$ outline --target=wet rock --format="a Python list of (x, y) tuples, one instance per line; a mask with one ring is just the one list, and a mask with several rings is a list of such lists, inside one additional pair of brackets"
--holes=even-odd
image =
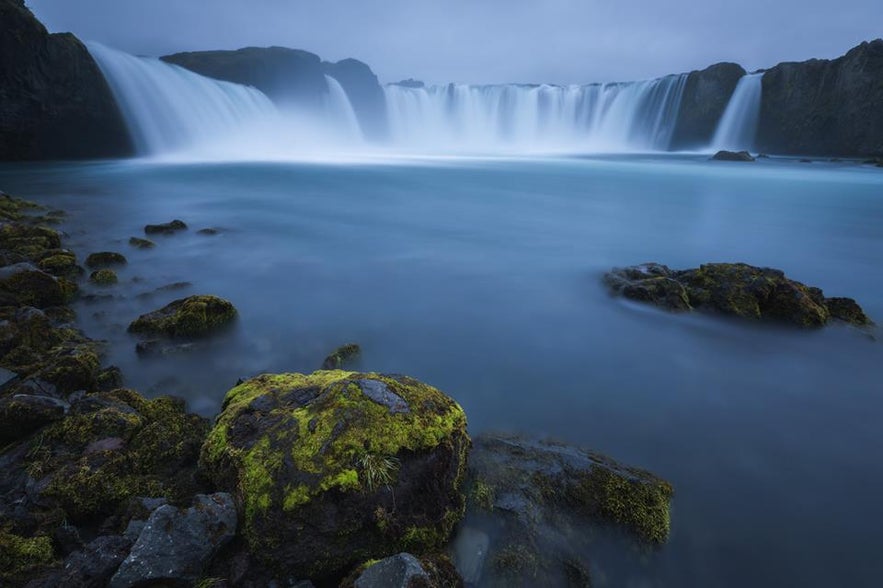
[(326, 357), (322, 364), (321, 369), (326, 370), (333, 370), (340, 369), (344, 364), (353, 360), (359, 356), (361, 352), (360, 346), (356, 344), (350, 343), (340, 347)]
[(135, 237), (131, 237), (129, 240), (129, 245), (136, 248), (141, 249), (151, 249), (155, 247), (155, 243), (151, 240)]
[(321, 578), (343, 572), (362, 561), (407, 549), (428, 550), (442, 546), (463, 513), (465, 501), (461, 488), (469, 442), (463, 410), (452, 400), (432, 387), (407, 377), (322, 370), (311, 375), (292, 374), (264, 375), (247, 381), (228, 392), (223, 409), (201, 452), (200, 469), (217, 487), (234, 493), (244, 510), (244, 537), (252, 553), (271, 569), (284, 569), (295, 576)]
[(118, 276), (113, 270), (107, 269), (101, 269), (95, 271), (90, 274), (89, 281), (96, 285), (103, 286), (107, 286), (115, 284), (118, 282)]
[(205, 228), (197, 231), (197, 234), (205, 236), (213, 236), (219, 234), (220, 230), (216, 228)]
[(58, 279), (38, 269), (30, 263), (21, 263), (0, 268), (0, 292), (8, 297), (15, 306), (31, 306), (42, 309), (47, 307), (63, 305), (68, 301), (70, 294), (64, 284)]
[(94, 269), (127, 264), (127, 259), (121, 253), (105, 251), (90, 254), (86, 260), (87, 267)]
[(407, 553), (400, 554), (383, 559), (367, 567), (354, 582), (355, 588), (410, 588), (414, 586), (429, 586), (429, 576), (422, 567), (419, 560), (412, 555)]
[(37, 265), (39, 269), (56, 277), (62, 277), (71, 280), (75, 280), (83, 275), (84, 271), (77, 263), (76, 255), (72, 252), (65, 250), (48, 250), (40, 259)]
[(187, 230), (187, 224), (180, 220), (176, 219), (167, 223), (155, 224), (149, 224), (144, 227), (144, 232), (149, 235), (154, 234), (161, 234), (170, 235), (183, 230)]
[(0, 398), (0, 445), (21, 439), (41, 428), (63, 418), (68, 404), (53, 397), (19, 394), (8, 397)]
[(163, 335), (171, 337), (193, 337), (208, 334), (229, 324), (235, 319), (237, 312), (235, 308), (230, 302), (215, 296), (197, 295), (174, 301), (161, 309), (141, 316), (129, 325), (128, 332), (151, 335)]
[(110, 366), (101, 370), (100, 370), (96, 376), (96, 390), (107, 392), (118, 388), (122, 388), (124, 383), (123, 375), (119, 367), (114, 366)]
[(39, 586), (63, 586), (67, 588), (97, 588), (106, 586), (127, 556), (132, 545), (132, 541), (124, 536), (111, 535), (99, 537), (85, 546), (82, 550), (76, 551), (66, 558), (61, 571), (50, 578), (51, 581)]
[(821, 327), (833, 317), (861, 327), (872, 323), (854, 300), (842, 298), (825, 298), (821, 290), (787, 278), (782, 271), (739, 263), (714, 263), (687, 270), (672, 270), (660, 264), (649, 264), (615, 269), (605, 275), (604, 280), (612, 292), (634, 300), (653, 304), (672, 311), (706, 310), (748, 319), (775, 321), (807, 328)]
[(735, 152), (731, 151), (721, 150), (716, 153), (712, 156), (711, 160), (722, 161), (753, 162), (756, 159), (746, 151)]
[(234, 537), (237, 525), (236, 506), (230, 494), (219, 493), (208, 496), (196, 495), (193, 507), (183, 510), (170, 505), (162, 506), (154, 511), (144, 526), (128, 557), (124, 560), (109, 584), (109, 588), (130, 588), (151, 583), (169, 582), (174, 583), (191, 583), (201, 578), (203, 572), (216, 552)]

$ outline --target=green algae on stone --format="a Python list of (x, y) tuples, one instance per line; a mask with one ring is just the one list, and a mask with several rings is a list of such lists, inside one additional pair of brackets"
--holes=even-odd
[(124, 255), (116, 252), (105, 251), (90, 254), (86, 259), (86, 265), (90, 268), (96, 269), (116, 265), (123, 265), (127, 264), (127, 260)]
[(84, 272), (83, 268), (78, 265), (76, 256), (72, 251), (63, 250), (48, 250), (39, 260), (37, 265), (39, 269), (52, 275), (58, 277), (62, 277), (70, 279), (76, 279), (81, 276)]
[(129, 325), (128, 332), (152, 335), (163, 335), (171, 337), (191, 337), (204, 335), (222, 328), (234, 320), (237, 314), (235, 307), (228, 301), (215, 296), (205, 295), (196, 295), (174, 301), (161, 309), (141, 316)]
[[(319, 371), (310, 375), (296, 374), (263, 375), (240, 384), (227, 393), (223, 410), (202, 449), (200, 468), (220, 488), (233, 492), (244, 507), (244, 534), (252, 550), (271, 566), (287, 562), (304, 575), (336, 573), (356, 562), (407, 548), (439, 548), (463, 514), (465, 501), (460, 489), (465, 472), (465, 460), (469, 445), (465, 416), (458, 404), (434, 388), (408, 377), (338, 371)], [(302, 534), (297, 530), (319, 524), (321, 528), (314, 533)], [(375, 514), (382, 513), (383, 525)]]
[(104, 286), (115, 285), (118, 281), (118, 276), (113, 270), (107, 269), (100, 269), (91, 273), (88, 280), (95, 285)]
[(52, 564), (55, 559), (55, 555), (51, 538), (46, 536), (24, 537), (0, 529), (0, 585), (14, 585), (27, 582), (35, 572)]

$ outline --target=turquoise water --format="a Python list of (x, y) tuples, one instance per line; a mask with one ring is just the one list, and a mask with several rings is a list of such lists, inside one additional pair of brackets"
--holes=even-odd
[[(883, 171), (865, 166), (772, 159), (746, 165), (710, 162), (699, 156), (635, 157), (587, 159), (413, 160), (331, 164), (110, 162), (0, 167), (0, 189), (68, 210), (69, 245), (81, 255), (107, 249), (123, 251), (130, 260), (111, 299), (85, 300), (76, 305), (82, 326), (91, 336), (109, 340), (108, 362), (122, 366), (129, 384), (145, 392), (182, 394), (201, 413), (212, 415), (235, 380), (265, 371), (311, 371), (336, 346), (353, 340), (363, 346), (360, 369), (405, 373), (430, 382), (457, 399), (468, 412), (471, 431), (500, 430), (550, 436), (589, 447), (668, 478), (675, 487), (672, 539), (627, 581), (635, 586), (874, 586), (883, 575), (883, 529), (883, 426), (883, 344), (854, 329), (836, 326), (815, 333), (743, 324), (706, 316), (676, 316), (608, 297), (599, 279), (609, 267), (655, 260), (680, 269), (711, 261), (739, 261), (781, 268), (792, 278), (823, 288), (828, 296), (854, 296), (873, 319), (883, 320)], [(241, 312), (237, 326), (203, 351), (159, 359), (138, 359), (125, 328), (130, 320), (179, 296), (209, 292), (231, 299)], [(139, 252), (126, 244), (145, 224), (184, 218), (191, 231), (158, 240), (157, 249)], [(188, 289), (139, 297), (165, 284), (192, 281)], [(204, 226), (223, 229), (216, 237), (195, 234)]]

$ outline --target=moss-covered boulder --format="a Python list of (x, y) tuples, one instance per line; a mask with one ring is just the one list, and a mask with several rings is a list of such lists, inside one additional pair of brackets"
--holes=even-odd
[(0, 294), (10, 305), (21, 306), (32, 306), (38, 308), (63, 305), (71, 298), (71, 291), (64, 280), (45, 273), (29, 263), (20, 263), (10, 266), (0, 268)]
[(155, 247), (155, 243), (149, 239), (145, 239), (136, 237), (131, 237), (129, 240), (129, 245), (136, 248), (141, 249), (151, 249)]
[(127, 264), (127, 260), (124, 255), (116, 252), (105, 251), (90, 254), (86, 259), (86, 265), (90, 268), (94, 269), (118, 265), (123, 265)]
[(118, 283), (118, 276), (113, 270), (107, 269), (100, 269), (91, 273), (88, 280), (95, 285), (104, 286), (112, 285)]
[(21, 222), (5, 222), (0, 224), (0, 249), (18, 255), (23, 259), (34, 260), (40, 256), (48, 250), (59, 249), (61, 245), (61, 237), (58, 231), (45, 227)]
[(39, 269), (54, 276), (66, 278), (70, 280), (75, 280), (81, 276), (84, 272), (83, 268), (78, 265), (76, 256), (72, 251), (61, 249), (47, 250), (40, 258), (37, 265)]
[(174, 301), (161, 309), (141, 316), (130, 324), (128, 330), (133, 333), (174, 337), (192, 337), (204, 335), (228, 325), (235, 319), (237, 312), (232, 303), (219, 297), (207, 295), (196, 295)]
[(332, 370), (341, 369), (345, 364), (354, 360), (361, 354), (361, 349), (358, 344), (350, 343), (336, 349), (324, 359), (321, 368), (323, 370)]
[(826, 298), (821, 290), (787, 278), (781, 270), (753, 266), (742, 263), (713, 263), (686, 270), (673, 270), (662, 264), (648, 263), (641, 265), (615, 269), (605, 275), (604, 280), (612, 292), (633, 300), (650, 303), (672, 311), (705, 310), (747, 319), (773, 321), (809, 328), (822, 327), (833, 318), (859, 326), (873, 324), (856, 302), (848, 298)]
[(320, 371), (310, 375), (295, 374), (263, 375), (242, 383), (228, 392), (224, 407), (202, 450), (199, 467), (219, 488), (235, 494), (243, 510), (244, 534), (251, 551), (269, 568), (285, 569), (296, 576), (316, 578), (344, 572), (362, 561), (410, 549), (420, 552), (441, 546), (463, 514), (465, 501), (461, 488), (470, 441), (466, 431), (466, 417), (458, 404), (435, 388), (408, 377), (338, 371)]

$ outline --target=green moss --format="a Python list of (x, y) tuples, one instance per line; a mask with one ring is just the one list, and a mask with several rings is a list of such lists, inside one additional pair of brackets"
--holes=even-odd
[(475, 505), (482, 509), (489, 511), (493, 510), (496, 498), (496, 491), (494, 487), (481, 480), (474, 480), (470, 493), (470, 497)]
[(40, 568), (52, 564), (55, 558), (51, 538), (44, 536), (27, 538), (0, 530), (0, 584), (12, 583), (17, 581), (26, 580), (30, 573)]
[(101, 268), (114, 265), (123, 265), (127, 263), (127, 259), (121, 254), (116, 252), (104, 251), (90, 254), (86, 259), (86, 265), (90, 268)]
[(322, 365), (322, 370), (335, 370), (339, 369), (347, 362), (352, 360), (358, 356), (361, 352), (360, 346), (354, 343), (350, 343), (337, 348), (334, 352), (325, 358)]
[(175, 301), (163, 308), (140, 317), (131, 323), (128, 329), (132, 333), (160, 334), (172, 337), (190, 337), (203, 335), (216, 330), (228, 324), (234, 320), (237, 314), (235, 307), (228, 301), (215, 296), (197, 295)]
[(540, 569), (540, 563), (535, 549), (529, 547), (521, 544), (511, 544), (496, 552), (493, 557), (491, 563), (494, 569), (503, 576), (513, 578), (515, 577), (536, 579)]
[(39, 261), (38, 266), (40, 269), (57, 277), (64, 277), (74, 279), (82, 275), (83, 269), (77, 265), (77, 261), (76, 257), (72, 252), (61, 250), (56, 250), (49, 255), (44, 257)]
[(112, 285), (118, 282), (117, 274), (113, 270), (107, 269), (101, 269), (91, 273), (89, 277), (89, 281), (94, 284), (102, 286)]

